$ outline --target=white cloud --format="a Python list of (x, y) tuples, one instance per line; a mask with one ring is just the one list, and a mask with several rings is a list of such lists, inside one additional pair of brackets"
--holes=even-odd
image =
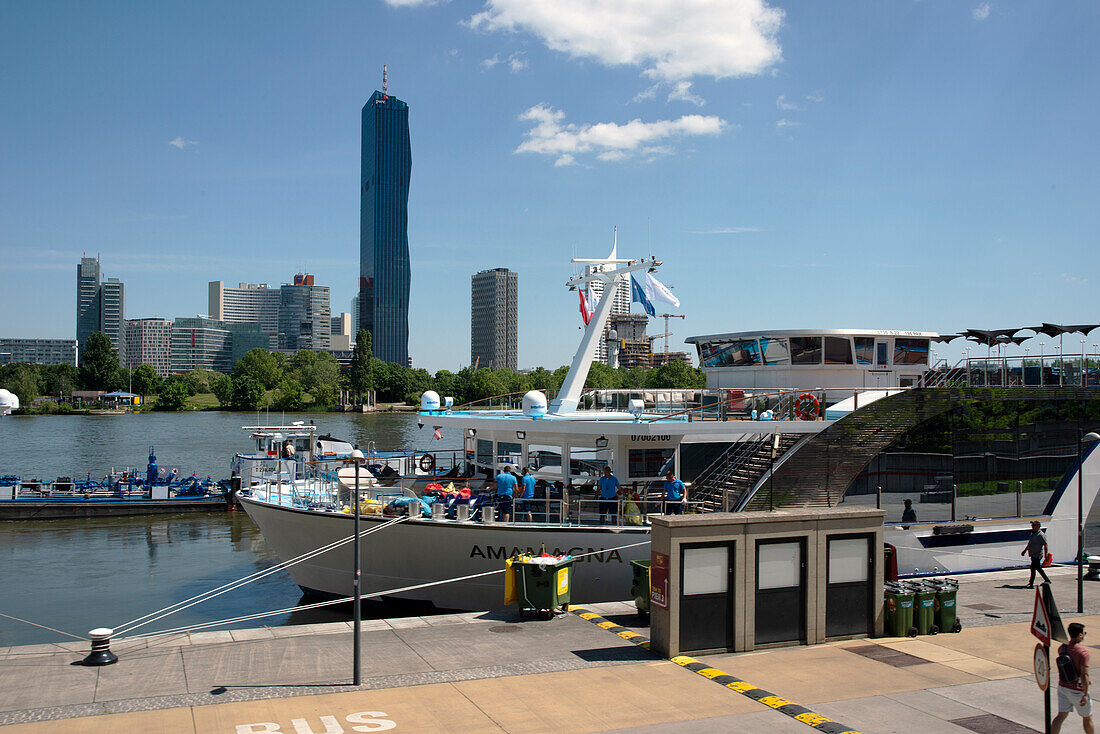
[(440, 0), (382, 0), (386, 4), (392, 7), (410, 7), (440, 4)]
[(513, 73), (517, 73), (528, 68), (528, 63), (524, 55), (518, 52), (513, 54), (506, 59), (502, 59), (499, 54), (495, 54), (491, 57), (485, 59), (479, 63), (483, 70), (489, 70), (502, 63), (507, 63), (509, 70)]
[(784, 128), (798, 126), (799, 124), (798, 122), (785, 119), (781, 119), (776, 122), (776, 126), (779, 128)]
[(985, 2), (979, 5), (972, 10), (972, 16), (975, 21), (983, 21), (989, 18), (991, 11), (991, 3)]
[(776, 101), (777, 108), (781, 110), (793, 110), (797, 111), (802, 109), (802, 108), (793, 103), (787, 101), (785, 95), (779, 95)]
[(543, 103), (526, 110), (519, 119), (533, 124), (522, 143), (515, 149), (515, 153), (533, 153), (556, 156), (555, 166), (575, 165), (577, 154), (593, 153), (599, 161), (620, 161), (635, 156), (656, 157), (674, 152), (668, 144), (672, 139), (686, 136), (719, 134), (727, 124), (717, 116), (686, 115), (674, 120), (646, 122), (636, 119), (621, 125), (617, 123), (599, 123), (583, 125), (564, 123), (565, 113)]
[(550, 48), (578, 58), (589, 58), (608, 66), (627, 65), (643, 66), (646, 76), (667, 81), (685, 80), (698, 75), (720, 78), (760, 74), (783, 59), (777, 37), (785, 12), (768, 6), (764, 0), (557, 0), (551, 3), (526, 0), (487, 0), (486, 9), (466, 21), (471, 28), (486, 31), (528, 32), (537, 36)]
[(481, 67), (486, 70), (491, 69), (497, 65), (501, 62), (499, 55), (495, 54), (491, 57), (485, 59), (480, 62)]
[(806, 100), (816, 103), (820, 103), (824, 101), (825, 97), (824, 90), (817, 90), (807, 95), (806, 96)]
[(752, 227), (724, 227), (708, 230), (701, 230), (689, 231), (689, 234), (704, 235), (712, 235), (735, 234), (752, 233), (764, 231), (760, 228)]
[(702, 106), (706, 104), (705, 100), (691, 91), (692, 86), (692, 82), (688, 81), (680, 81), (675, 83), (672, 90), (668, 96), (667, 101), (683, 101), (691, 103), (697, 106)]
[(197, 141), (190, 140), (186, 139), (181, 136), (178, 136), (168, 142), (168, 145), (175, 147), (178, 149), (183, 149), (190, 146), (198, 145)]
[(658, 91), (661, 85), (659, 84), (655, 84), (638, 93), (633, 97), (632, 101), (636, 103), (647, 100), (655, 99), (657, 91)]

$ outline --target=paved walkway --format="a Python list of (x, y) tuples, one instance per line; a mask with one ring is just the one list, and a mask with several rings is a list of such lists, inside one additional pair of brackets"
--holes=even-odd
[[(364, 621), (364, 686), (350, 687), (351, 631), (348, 623), (210, 633), (116, 642), (120, 663), (99, 669), (76, 665), (86, 648), (80, 643), (0, 649), (0, 732), (197, 732), (314, 734), (357, 731), (540, 732), (812, 732), (808, 725), (671, 661), (658, 659), (636, 645), (570, 613), (548, 621), (522, 619), (507, 612)], [(1042, 697), (1031, 675), (1034, 639), (1027, 631), (1034, 593), (1025, 589), (1026, 571), (964, 576), (958, 599), (963, 632), (911, 639), (864, 639), (740, 654), (695, 656), (705, 666), (729, 674), (839, 723), (830, 731), (948, 733), (1042, 731)], [(1075, 618), (1076, 587), (1073, 568), (1051, 571), (1064, 619)], [(630, 604), (597, 604), (588, 608), (623, 626), (638, 624)], [(1086, 581), (1086, 625), (1100, 629), (1100, 585)], [(1071, 720), (1064, 731), (1080, 731), (1080, 723)]]

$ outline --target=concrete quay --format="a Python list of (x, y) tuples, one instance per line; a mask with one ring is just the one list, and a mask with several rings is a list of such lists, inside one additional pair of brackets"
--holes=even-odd
[[(0, 731), (16, 733), (133, 732), (326, 733), (362, 731), (535, 732), (811, 732), (1021, 732), (1042, 731), (1043, 701), (1031, 673), (1035, 639), (1028, 631), (1034, 597), (1025, 570), (962, 576), (958, 599), (962, 633), (913, 638), (860, 639), (735, 654), (694, 656), (702, 673), (650, 654), (646, 649), (573, 613), (548, 620), (521, 619), (514, 612), (479, 613), (364, 621), (362, 687), (351, 687), (351, 627), (349, 623), (209, 632), (152, 639), (134, 638), (114, 642), (120, 662), (100, 669), (79, 666), (88, 645), (77, 642), (0, 649)], [(1077, 620), (1075, 568), (1048, 569), (1064, 621)], [(631, 603), (593, 604), (584, 608), (644, 636)], [(1100, 637), (1100, 584), (1085, 581), (1085, 625)], [(712, 679), (726, 673), (775, 695), (758, 700)], [(785, 701), (810, 711), (797, 720), (775, 709)], [(1080, 731), (1080, 722), (1071, 718), (1063, 731)]]

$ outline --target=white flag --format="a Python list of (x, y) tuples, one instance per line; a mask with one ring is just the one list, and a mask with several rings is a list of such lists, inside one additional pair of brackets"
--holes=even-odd
[(645, 283), (644, 290), (650, 301), (658, 301), (666, 303), (678, 308), (680, 305), (680, 301), (673, 294), (669, 288), (657, 280), (652, 274), (647, 272), (645, 278)]

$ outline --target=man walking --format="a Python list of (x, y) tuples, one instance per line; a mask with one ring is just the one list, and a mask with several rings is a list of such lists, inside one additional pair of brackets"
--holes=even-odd
[(497, 487), (496, 492), (497, 506), (503, 522), (510, 522), (513, 506), (513, 494), (514, 490), (517, 485), (517, 480), (510, 465), (505, 465), (500, 473), (496, 478)]
[(1059, 677), (1058, 692), (1058, 713), (1051, 723), (1051, 734), (1059, 734), (1063, 723), (1071, 710), (1076, 710), (1083, 720), (1083, 728), (1086, 734), (1093, 734), (1094, 730), (1092, 719), (1092, 705), (1089, 693), (1090, 683), (1089, 672), (1090, 650), (1082, 644), (1085, 635), (1084, 626), (1077, 622), (1069, 624), (1067, 630), (1071, 639), (1067, 645), (1059, 646), (1058, 655), (1068, 655), (1072, 664), (1073, 670), (1067, 672), (1075, 676), (1071, 681), (1065, 678), (1062, 666), (1058, 666)]
[(1042, 564), (1047, 554), (1047, 542), (1044, 534), (1041, 530), (1039, 521), (1034, 519), (1031, 523), (1032, 533), (1025, 548), (1020, 555), (1028, 554), (1030, 558), (1030, 578), (1026, 588), (1033, 588), (1036, 571), (1040, 574), (1045, 582), (1050, 583), (1049, 579), (1043, 570)]
[(619, 481), (612, 473), (610, 466), (604, 466), (603, 475), (598, 481), (601, 500), (599, 504), (600, 524), (606, 524), (606, 517), (610, 515), (612, 524), (616, 522), (617, 512), (617, 501), (619, 494)]

